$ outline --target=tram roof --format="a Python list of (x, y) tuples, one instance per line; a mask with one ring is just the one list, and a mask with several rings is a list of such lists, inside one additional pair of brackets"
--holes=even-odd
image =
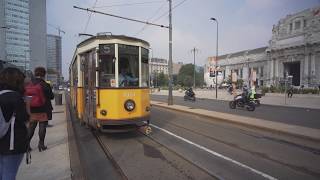
[(93, 36), (83, 41), (76, 46), (79, 47), (80, 47), (95, 40), (108, 40), (117, 39), (121, 40), (130, 41), (140, 42), (145, 44), (149, 46), (151, 45), (146, 41), (138, 38), (126, 36), (124, 35), (96, 35), (98, 36)]

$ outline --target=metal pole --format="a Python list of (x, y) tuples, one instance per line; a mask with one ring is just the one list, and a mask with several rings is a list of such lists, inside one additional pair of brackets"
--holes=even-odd
[(215, 20), (217, 24), (217, 30), (216, 45), (216, 64), (215, 62), (216, 70), (216, 85), (215, 83), (216, 91), (216, 100), (218, 97), (218, 86), (217, 88), (218, 81), (217, 83), (218, 79), (218, 76), (217, 78), (218, 74), (217, 68), (218, 66), (218, 22), (216, 18)]
[(196, 85), (195, 84), (195, 79), (196, 75), (195, 71), (196, 73), (195, 66), (195, 53), (196, 49), (195, 46), (193, 50), (194, 56), (194, 77), (193, 81), (194, 79), (193, 86), (195, 90)]
[(168, 101), (168, 105), (173, 105), (172, 88), (172, 0), (168, 0), (169, 2), (169, 90)]

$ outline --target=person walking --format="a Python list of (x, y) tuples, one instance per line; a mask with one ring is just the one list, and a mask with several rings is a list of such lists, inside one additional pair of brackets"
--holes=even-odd
[(292, 98), (293, 94), (293, 87), (291, 86), (288, 90), (287, 96), (289, 97), (287, 98)]
[(29, 131), (29, 140), (31, 141), (32, 138), (34, 134), (35, 129), (38, 123), (39, 123), (39, 133), (38, 131), (39, 139), (38, 148), (39, 152), (43, 151), (47, 149), (47, 146), (45, 146), (44, 142), (46, 134), (46, 128), (48, 124), (48, 112), (52, 112), (52, 106), (50, 101), (54, 98), (54, 94), (53, 93), (50, 85), (44, 80), (46, 73), (46, 71), (44, 67), (37, 67), (34, 71), (34, 78), (30, 83), (26, 85), (25, 90), (26, 88), (26, 95), (31, 96), (32, 96), (32, 99), (30, 105), (31, 116), (30, 120)]
[(7, 124), (6, 128), (0, 132), (5, 134), (0, 138), (0, 180), (14, 180), (15, 178), (24, 155), (27, 151), (29, 143), (28, 136), (28, 130), (26, 124), (29, 119), (29, 115), (27, 112), (26, 105), (23, 98), (24, 90), (24, 80), (25, 76), (19, 69), (11, 67), (2, 70), (0, 74), (0, 105), (1, 109), (0, 116), (0, 121), (5, 121)]

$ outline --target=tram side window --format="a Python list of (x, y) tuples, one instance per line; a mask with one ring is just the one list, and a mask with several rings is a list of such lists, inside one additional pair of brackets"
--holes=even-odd
[(119, 87), (138, 87), (139, 85), (139, 48), (136, 46), (125, 45), (119, 44), (119, 65), (118, 63), (119, 71), (119, 77), (118, 79)]
[(115, 53), (114, 44), (102, 44), (104, 45), (99, 45), (99, 86), (103, 88), (106, 87), (114, 87), (116, 86), (115, 75)]
[(72, 66), (72, 72), (73, 84), (72, 82), (73, 87), (76, 87), (78, 84), (78, 70), (76, 62), (77, 62), (76, 60)]
[(148, 59), (149, 53), (148, 55), (149, 51), (147, 49), (143, 48), (141, 48), (141, 59), (142, 57), (141, 61), (142, 61), (141, 65), (141, 69), (142, 75), (141, 80), (142, 84), (140, 85), (143, 87), (148, 87), (149, 85), (149, 72)]

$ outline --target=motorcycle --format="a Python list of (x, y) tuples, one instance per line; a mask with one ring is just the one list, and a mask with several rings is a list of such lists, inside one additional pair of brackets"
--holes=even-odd
[(196, 100), (195, 94), (193, 92), (191, 93), (186, 91), (184, 97), (184, 101), (189, 101), (187, 100), (195, 102)]
[(258, 107), (260, 106), (260, 102), (259, 98), (261, 98), (261, 94), (255, 94), (254, 97), (254, 102), (257, 108)]
[(254, 100), (250, 98), (245, 95), (241, 94), (240, 94), (236, 96), (235, 95), (234, 100), (233, 100), (229, 102), (229, 106), (231, 109), (235, 109), (236, 107), (240, 107), (244, 108), (244, 107), (249, 111), (254, 111), (255, 109), (255, 104)]

